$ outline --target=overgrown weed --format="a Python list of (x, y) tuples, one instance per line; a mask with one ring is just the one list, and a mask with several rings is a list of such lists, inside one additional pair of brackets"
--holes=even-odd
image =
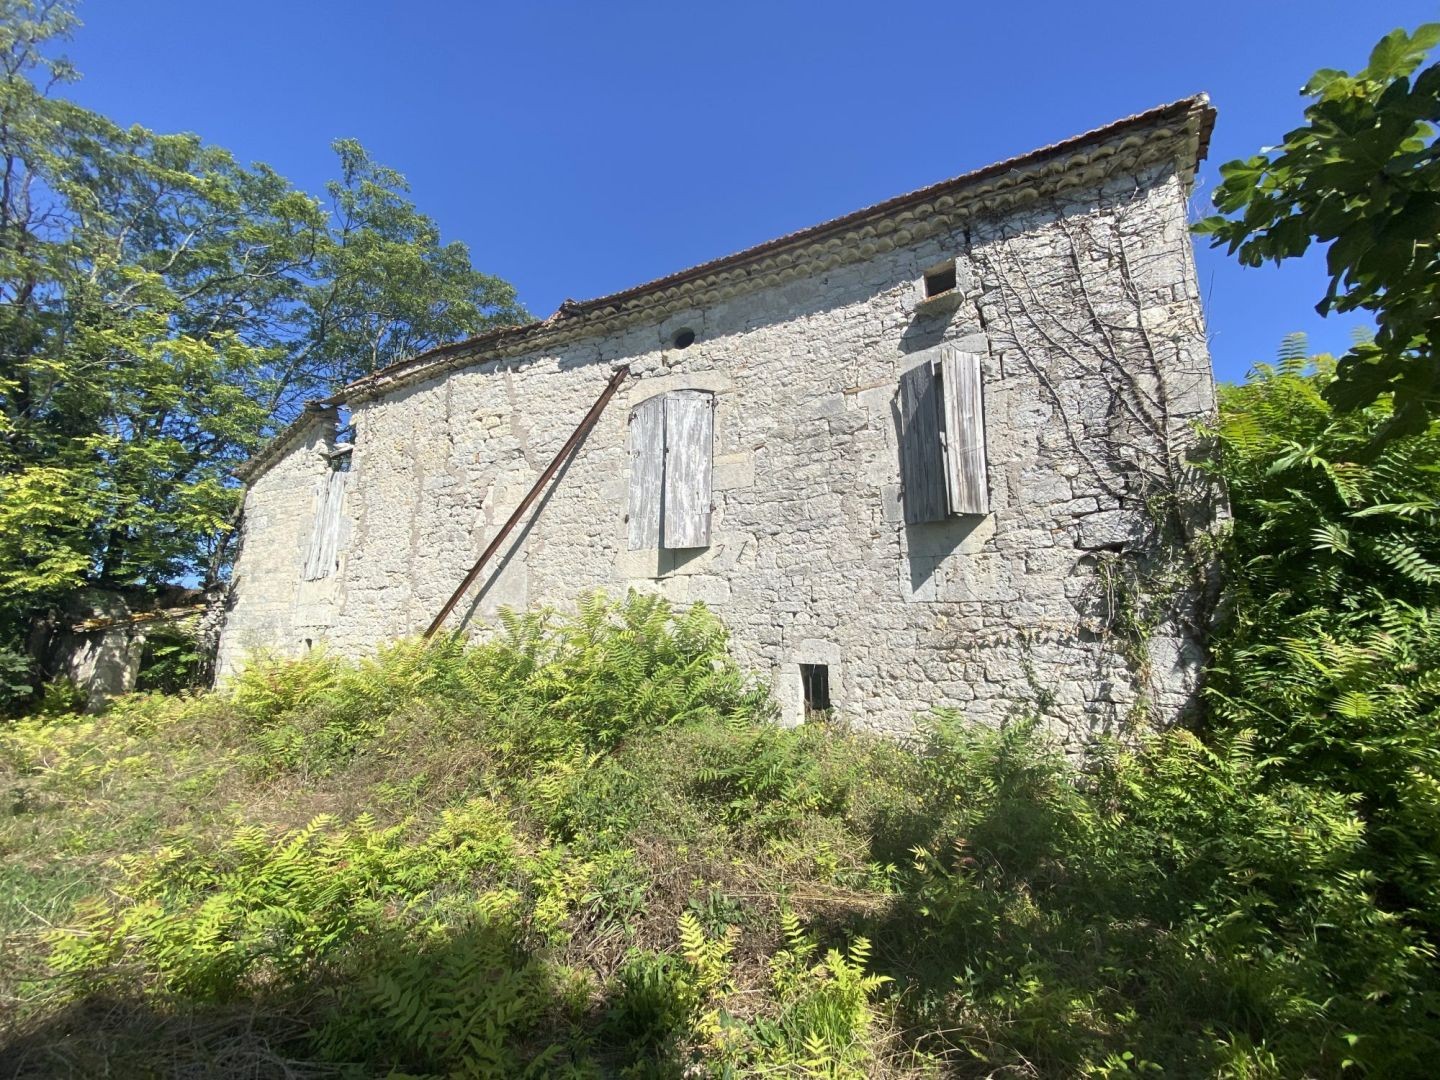
[[(854, 1076), (1027, 1075), (1417, 1075), (1439, 1047), (1433, 928), (1440, 905), (1417, 855), (1383, 873), (1376, 851), (1418, 851), (1426, 774), (1409, 757), (1413, 801), (1378, 800), (1361, 784), (1308, 783), (1256, 711), (1244, 712), (1222, 679), (1214, 731), (1147, 736), (1131, 746), (1097, 743), (1081, 771), (1050, 744), (1039, 722), (1019, 716), (998, 731), (972, 729), (953, 713), (928, 718), (913, 749), (821, 724), (777, 728), (771, 703), (728, 659), (723, 629), (702, 606), (676, 615), (659, 600), (587, 598), (576, 617), (511, 616), (490, 642), (401, 643), (355, 665), (324, 655), (257, 663), (223, 692), (195, 697), (127, 699), (104, 717), (27, 720), (0, 733), (0, 760), (12, 801), (0, 827), (14, 899), (0, 907), (9, 950), (22, 959), (2, 975), (10, 1068), (21, 1075), (92, 1071), (119, 1061), (133, 1073), (202, 1069), (216, 1075)], [(1332, 716), (1381, 675), (1408, 713), (1376, 731), (1403, 733), (1428, 708), (1424, 678), (1402, 672), (1430, 644), (1404, 645), (1417, 624), (1386, 614), (1393, 644), (1312, 689)]]

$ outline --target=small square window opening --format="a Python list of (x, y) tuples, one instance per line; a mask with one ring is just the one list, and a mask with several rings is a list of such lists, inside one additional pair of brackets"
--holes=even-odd
[(831, 709), (830, 688), (828, 666), (823, 664), (799, 664), (804, 706), (804, 717), (806, 721), (827, 719)]
[(929, 299), (955, 291), (957, 284), (957, 275), (955, 263), (953, 261), (924, 272), (924, 279), (925, 298)]

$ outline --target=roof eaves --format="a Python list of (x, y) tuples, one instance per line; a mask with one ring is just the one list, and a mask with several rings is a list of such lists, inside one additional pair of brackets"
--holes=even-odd
[(879, 221), (973, 190), (1011, 180), (1020, 183), (1037, 168), (1064, 162), (1090, 149), (1104, 146), (1133, 133), (1187, 133), (1188, 139), (1176, 152), (1187, 179), (1206, 156), (1216, 114), (1204, 93), (1146, 110), (1055, 143), (878, 203), (830, 220), (618, 292), (586, 301), (566, 301), (550, 318), (520, 325), (504, 326), (406, 358), (352, 382), (324, 401), (307, 403), (305, 412), (234, 473), (249, 481), (315, 418), (315, 412), (377, 395), (460, 364), (456, 361), (483, 353), (491, 356), (515, 352), (520, 345), (582, 328), (591, 317), (618, 314), (625, 306), (675, 290), (691, 291), (710, 278), (743, 276), (748, 266), (773, 255), (784, 259), (785, 251), (815, 245), (868, 222)]
[(1175, 123), (1188, 126), (1191, 137), (1182, 168), (1191, 173), (1206, 154), (1215, 116), (1207, 95), (1202, 93), (1129, 116), (1071, 138), (1019, 155), (684, 270), (589, 301), (567, 301), (549, 318), (517, 326), (501, 327), (409, 357), (347, 384), (327, 402), (338, 405), (374, 396), (457, 364), (445, 362), (479, 353), (512, 352), (517, 344), (580, 326), (586, 317), (617, 312), (622, 306), (675, 289), (691, 287), (715, 275), (741, 275), (747, 265), (784, 250), (816, 244), (856, 226), (1014, 176), (1071, 157), (1134, 132), (1166, 130)]
[(255, 454), (232, 470), (233, 475), (247, 484), (251, 482), (316, 422), (328, 416), (334, 418), (337, 406), (334, 401), (307, 401), (298, 416), (263, 445)]

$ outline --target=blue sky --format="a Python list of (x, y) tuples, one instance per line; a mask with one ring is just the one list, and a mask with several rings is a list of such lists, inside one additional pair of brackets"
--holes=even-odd
[[(402, 3), (380, 0), (198, 0), (91, 0), (79, 11), (85, 23), (66, 50), (85, 78), (66, 93), (120, 122), (197, 132), (248, 160), (266, 161), (304, 189), (318, 192), (333, 172), (332, 138), (356, 137), (380, 160), (408, 175), (417, 204), (471, 250), (475, 265), (513, 281), (530, 310), (544, 317), (567, 296), (582, 299), (627, 287), (1201, 90), (1208, 91), (1221, 114), (1194, 203), (1204, 211), (1220, 163), (1279, 140), (1301, 117), (1300, 86), (1316, 67), (1360, 68), (1373, 42), (1389, 29), (1440, 18), (1440, 5), (1399, 0), (1365, 4), (1327, 0), (1213, 0), (1209, 3), (784, 3)], [(1342, 351), (1357, 320), (1319, 319), (1312, 307), (1325, 290), (1321, 257), (1253, 271), (1201, 246), (1197, 251), (1217, 375), (1237, 380), (1254, 360), (1270, 359), (1285, 332), (1307, 330), (1313, 347)]]

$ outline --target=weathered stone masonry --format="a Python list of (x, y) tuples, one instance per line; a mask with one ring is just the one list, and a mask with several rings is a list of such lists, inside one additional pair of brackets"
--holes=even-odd
[[(1192, 699), (1202, 653), (1207, 583), (1201, 541), (1218, 511), (1211, 491), (1186, 463), (1198, 440), (1193, 423), (1213, 411), (1213, 388), (1187, 226), (1187, 190), (1214, 116), (1202, 97), (1166, 106), (1050, 148), (611, 298), (565, 306), (545, 323), (497, 332), (377, 373), (305, 415), (249, 466), (243, 537), (219, 668), (232, 671), (252, 648), (297, 655), (320, 643), (349, 656), (423, 629), (597, 396), (616, 364), (629, 363), (633, 376), (450, 621), (481, 630), (502, 605), (571, 607), (587, 589), (656, 591), (680, 604), (704, 600), (731, 628), (739, 661), (771, 676), (787, 719), (803, 715), (800, 664), (826, 664), (834, 711), (859, 727), (904, 734), (920, 713), (940, 705), (992, 724), (1020, 708), (1044, 710), (1075, 744), (1138, 713), (1172, 721)], [(905, 524), (897, 387), (904, 373), (948, 347), (979, 355), (989, 513)], [(627, 541), (630, 411), (652, 396), (679, 389), (714, 392), (713, 505), (708, 546), (632, 549)], [(345, 477), (337, 568), (321, 580), (301, 579), (331, 474), (336, 404), (351, 408), (353, 463)], [(954, 260), (956, 288), (927, 302), (924, 273)]]

